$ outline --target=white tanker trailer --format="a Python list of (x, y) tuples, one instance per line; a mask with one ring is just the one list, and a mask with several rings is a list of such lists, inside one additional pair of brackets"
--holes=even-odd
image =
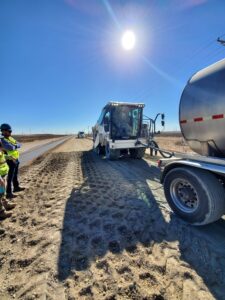
[(164, 187), (164, 191), (167, 201), (174, 212), (186, 221), (195, 225), (204, 225), (215, 221), (225, 214), (225, 59), (224, 59), (196, 73), (188, 82), (183, 92), (180, 100), (179, 117), (181, 131), (190, 148), (198, 154), (190, 154), (174, 153), (172, 158), (168, 159), (162, 159), (158, 162), (161, 169), (161, 181)]

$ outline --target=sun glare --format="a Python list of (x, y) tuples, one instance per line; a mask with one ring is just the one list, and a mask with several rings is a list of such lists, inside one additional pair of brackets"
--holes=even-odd
[(132, 50), (135, 46), (136, 42), (136, 38), (134, 32), (130, 30), (128, 30), (123, 33), (121, 41), (123, 49), (126, 50)]

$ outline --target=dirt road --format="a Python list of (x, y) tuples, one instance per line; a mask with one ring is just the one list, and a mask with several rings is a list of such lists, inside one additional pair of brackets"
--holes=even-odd
[(197, 229), (186, 224), (171, 214), (165, 202), (157, 168), (148, 160), (123, 159), (113, 162), (97, 157), (91, 150), (91, 140), (71, 139), (52, 153), (47, 154), (22, 171), (22, 183), (27, 187), (26, 192), (18, 196), (14, 217), (1, 223), (0, 238), (0, 299), (103, 299), (107, 300), (120, 299), (152, 299), (156, 300), (171, 299), (191, 300), (196, 299), (224, 299), (225, 291), (225, 272), (224, 221), (222, 220), (213, 225)]

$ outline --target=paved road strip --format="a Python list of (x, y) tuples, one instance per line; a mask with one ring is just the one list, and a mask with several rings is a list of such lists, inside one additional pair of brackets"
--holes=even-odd
[(66, 136), (68, 137), (63, 137), (62, 139), (50, 142), (46, 144), (37, 146), (25, 152), (20, 155), (20, 166), (24, 166), (26, 165), (33, 160), (42, 155), (46, 152), (62, 144), (67, 140), (71, 138), (71, 135), (70, 137)]

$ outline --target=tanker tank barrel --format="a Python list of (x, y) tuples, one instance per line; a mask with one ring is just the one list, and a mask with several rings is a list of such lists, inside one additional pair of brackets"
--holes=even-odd
[(181, 131), (185, 139), (188, 143), (192, 150), (199, 154), (207, 156), (225, 157), (225, 135), (224, 131), (225, 125), (225, 59), (224, 59), (198, 72), (192, 77), (190, 79), (185, 87), (180, 100), (179, 117)]

